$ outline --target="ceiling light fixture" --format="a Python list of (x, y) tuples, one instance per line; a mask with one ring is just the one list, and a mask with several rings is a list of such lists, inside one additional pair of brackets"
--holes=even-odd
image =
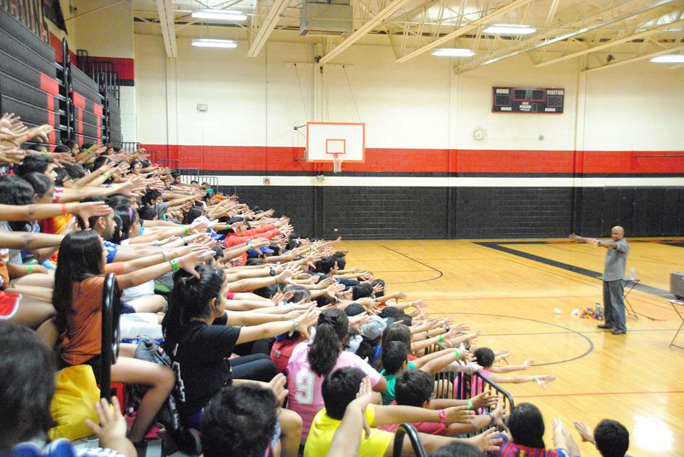
[(656, 63), (684, 63), (684, 55), (669, 54), (667, 55), (663, 55), (652, 58), (649, 62)]
[(192, 13), (192, 17), (196, 19), (204, 19), (226, 21), (237, 21), (241, 22), (247, 20), (247, 16), (239, 11), (210, 10), (204, 10), (202, 11), (197, 11)]
[(475, 52), (469, 49), (463, 48), (438, 48), (431, 54), (435, 56), (454, 57), (469, 57), (474, 56)]
[(496, 24), (488, 27), (484, 30), (484, 33), (506, 35), (525, 35), (530, 34), (536, 32), (536, 29), (533, 27), (525, 25), (509, 24)]
[(211, 39), (192, 39), (192, 46), (200, 47), (217, 48), (237, 48), (237, 42), (233, 40)]

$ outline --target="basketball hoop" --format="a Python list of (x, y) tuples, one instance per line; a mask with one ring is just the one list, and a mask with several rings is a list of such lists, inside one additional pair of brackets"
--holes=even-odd
[(343, 160), (342, 158), (343, 154), (332, 154), (333, 158), (333, 165), (334, 165), (333, 169), (334, 173), (338, 173), (342, 171), (342, 164)]

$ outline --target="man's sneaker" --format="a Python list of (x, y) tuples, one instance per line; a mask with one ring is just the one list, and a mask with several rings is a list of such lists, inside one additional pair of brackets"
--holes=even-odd
[(620, 330), (616, 329), (612, 331), (611, 334), (616, 335), (620, 335), (628, 333), (625, 331), (627, 330)]
[(597, 327), (600, 329), (613, 330), (614, 328), (613, 326), (606, 324), (599, 324)]

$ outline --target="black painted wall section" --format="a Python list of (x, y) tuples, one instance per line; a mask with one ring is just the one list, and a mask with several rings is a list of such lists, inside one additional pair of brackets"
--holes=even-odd
[(584, 235), (590, 236), (607, 235), (612, 227), (616, 225), (622, 226), (628, 236), (682, 236), (684, 232), (684, 188), (678, 187), (660, 187), (618, 188), (582, 188), (579, 200), (580, 209), (577, 221), (578, 231)]
[(452, 188), (453, 199), (454, 220), (451, 238), (546, 237), (566, 236), (570, 232), (572, 208), (572, 188), (483, 188)]
[(287, 215), (290, 219), (297, 233), (304, 237), (316, 236), (314, 232), (314, 221), (313, 216), (315, 212), (314, 187), (282, 186), (240, 186), (236, 187), (220, 187), (220, 190), (229, 193), (234, 193), (240, 197), (240, 201), (247, 204), (251, 207), (258, 206), (263, 209), (274, 208), (276, 216)]
[(448, 188), (344, 187), (322, 187), (321, 211), (323, 215), (321, 236), (325, 238), (333, 238), (339, 235), (346, 239), (440, 239), (447, 238), (448, 196)]
[(407, 239), (564, 237), (573, 231), (585, 236), (608, 236), (612, 226), (623, 225), (628, 236), (682, 236), (684, 232), (684, 188), (645, 187), (631, 188), (458, 188), (329, 187), (246, 186), (242, 187), (222, 187), (223, 192), (237, 193), (243, 202), (265, 208), (274, 208), (277, 214), (287, 214), (299, 234), (309, 237), (334, 238), (339, 235), (346, 239)]

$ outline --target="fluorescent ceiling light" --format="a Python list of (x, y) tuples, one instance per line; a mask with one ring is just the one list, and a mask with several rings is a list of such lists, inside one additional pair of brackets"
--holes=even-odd
[(663, 55), (655, 57), (650, 60), (650, 62), (655, 63), (684, 63), (684, 55), (681, 55), (671, 54), (669, 55)]
[(537, 30), (530, 26), (525, 25), (507, 24), (496, 24), (491, 26), (490, 26), (484, 30), (484, 33), (496, 34), (509, 35), (525, 35), (533, 33)]
[(431, 54), (435, 56), (458, 57), (470, 57), (475, 54), (473, 50), (462, 48), (438, 48)]
[(237, 42), (233, 40), (211, 39), (192, 39), (192, 46), (200, 47), (219, 48), (237, 48)]
[(205, 19), (227, 21), (243, 21), (247, 20), (247, 16), (238, 11), (210, 10), (206, 10), (202, 11), (192, 12), (192, 17), (198, 19)]

